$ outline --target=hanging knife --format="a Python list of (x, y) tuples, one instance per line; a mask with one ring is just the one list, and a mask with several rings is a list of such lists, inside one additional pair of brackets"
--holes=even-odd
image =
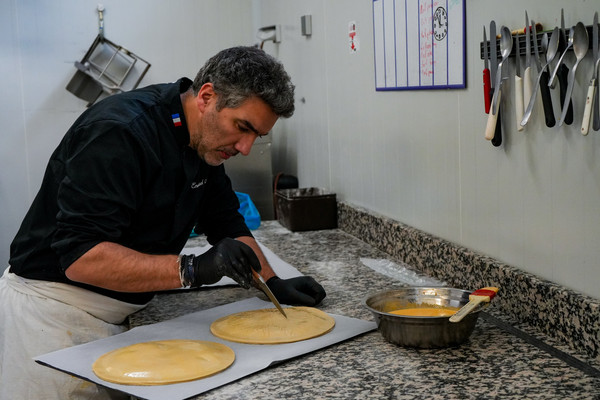
[(593, 106), (597, 103), (597, 93), (598, 95), (597, 86), (598, 86), (597, 79), (598, 57), (598, 42), (597, 44), (598, 36), (598, 13), (596, 12), (594, 16), (594, 24), (592, 28), (592, 38), (593, 62), (594, 60), (592, 76), (589, 84), (583, 116), (581, 131), (582, 135), (587, 135), (589, 130), (590, 119), (592, 112), (598, 108)]
[(485, 113), (489, 114), (490, 105), (491, 97), (491, 90), (492, 92), (490, 77), (489, 61), (488, 45), (485, 26), (483, 28), (483, 52), (484, 62), (483, 79), (484, 101)]
[[(536, 33), (535, 21), (531, 21), (533, 37), (533, 43), (535, 55), (535, 60), (538, 72), (541, 74), (540, 83), (540, 88), (543, 106), (546, 124), (547, 127), (551, 127), (555, 126), (556, 122), (554, 115), (551, 96), (550, 90), (548, 83), (549, 78), (546, 70), (542, 71), (541, 58), (538, 48), (537, 31)], [(533, 89), (537, 91), (537, 88)]]
[(594, 64), (594, 73), (596, 77), (595, 84), (595, 92), (593, 104), (597, 105), (593, 107), (593, 129), (596, 131), (600, 130), (600, 102), (598, 86), (598, 81), (597, 77), (599, 62), (600, 62), (599, 37), (598, 12), (596, 12), (594, 16), (594, 20), (592, 30), (592, 48)]
[[(560, 101), (561, 107), (563, 106), (568, 84), (568, 78), (569, 68), (562, 61), (562, 56), (557, 64), (555, 72), (558, 77), (560, 89)], [(566, 51), (572, 44), (567, 45), (567, 41), (564, 22), (564, 9), (561, 9), (561, 45), (558, 51), (564, 55)], [(568, 125), (572, 124), (573, 120), (573, 109), (572, 100), (570, 100), (565, 118), (564, 123)], [(554, 87), (554, 77), (552, 80), (552, 87)]]
[(526, 40), (526, 49), (525, 68), (523, 78), (523, 86), (524, 90), (523, 99), (524, 104), (528, 104), (532, 95), (533, 91), (531, 79), (531, 35), (527, 11), (525, 12), (526, 18), (525, 30)]
[(515, 42), (516, 40), (515, 66), (515, 106), (517, 126), (518, 131), (521, 131), (525, 128), (519, 123), (522, 121), (524, 109), (523, 94), (523, 81), (521, 77), (520, 66), (520, 50), (519, 35), (517, 32)]
[[(496, 85), (497, 64), (496, 47), (496, 32), (495, 21), (490, 21), (490, 50), (489, 55), (490, 59), (491, 79), (491, 102), (500, 95), (500, 92), (496, 93), (494, 92), (497, 90)], [(485, 140), (492, 140), (498, 127), (498, 121), (499, 103), (500, 99), (498, 98), (495, 103), (497, 106), (495, 107), (491, 105), (488, 116), (485, 132)]]

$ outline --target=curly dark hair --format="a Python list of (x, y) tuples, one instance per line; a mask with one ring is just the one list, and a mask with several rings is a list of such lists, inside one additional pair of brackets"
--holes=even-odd
[(238, 46), (221, 51), (209, 59), (199, 71), (194, 80), (192, 88), (196, 96), (204, 83), (212, 83), (215, 92), (218, 96), (217, 110), (224, 108), (236, 108), (249, 98), (255, 96), (263, 100), (277, 116), (288, 118), (294, 114), (294, 87), (289, 76), (280, 62), (262, 50), (256, 47)]

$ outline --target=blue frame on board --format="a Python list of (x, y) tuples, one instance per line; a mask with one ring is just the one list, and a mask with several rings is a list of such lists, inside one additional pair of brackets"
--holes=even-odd
[(373, 9), (375, 81), (376, 91), (403, 90), (458, 89), (466, 88), (466, 59), (465, 0), (372, 0)]

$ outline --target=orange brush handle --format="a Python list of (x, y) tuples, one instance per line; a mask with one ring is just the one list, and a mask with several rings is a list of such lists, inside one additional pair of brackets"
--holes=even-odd
[(480, 296), (489, 297), (490, 300), (495, 297), (498, 291), (498, 288), (492, 287), (487, 287), (485, 288), (479, 289), (472, 293), (471, 293), (470, 297), (473, 296)]

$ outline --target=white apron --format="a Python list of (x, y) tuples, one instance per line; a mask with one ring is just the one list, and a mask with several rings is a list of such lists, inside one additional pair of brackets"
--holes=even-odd
[(48, 367), (42, 366), (33, 361), (33, 357), (50, 352), (114, 335), (123, 332), (126, 328), (122, 323), (128, 315), (145, 307), (123, 302), (74, 286), (60, 283), (24, 279), (6, 270), (0, 280), (0, 400), (19, 400), (128, 399), (126, 395), (107, 389)]

